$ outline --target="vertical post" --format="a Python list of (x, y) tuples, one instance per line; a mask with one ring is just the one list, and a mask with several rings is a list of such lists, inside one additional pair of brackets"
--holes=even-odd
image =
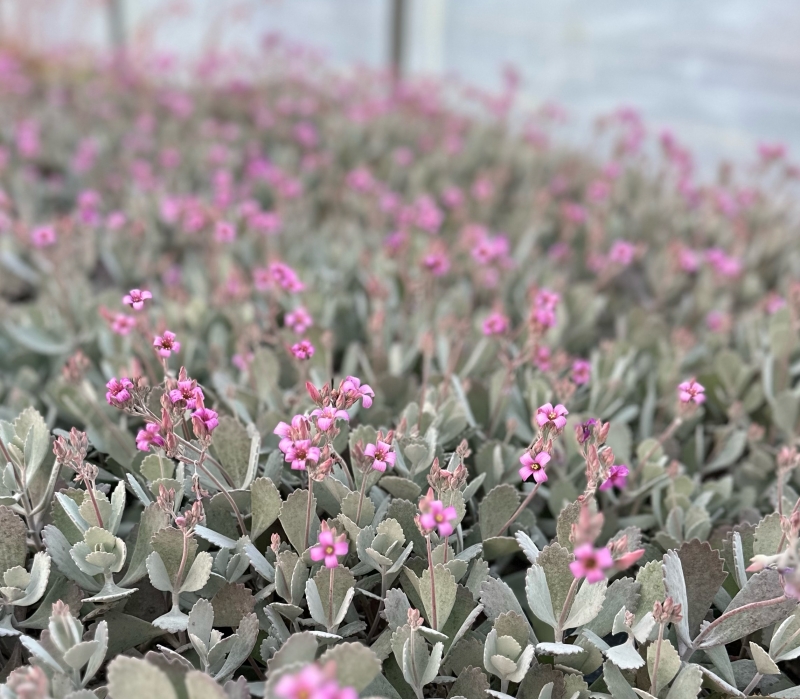
[(392, 77), (393, 81), (397, 81), (402, 77), (405, 57), (406, 29), (407, 0), (391, 0), (392, 5), (391, 9), (390, 46), (390, 64)]
[(109, 28), (109, 33), (111, 48), (120, 55), (124, 52), (126, 41), (123, 0), (107, 0), (107, 4)]

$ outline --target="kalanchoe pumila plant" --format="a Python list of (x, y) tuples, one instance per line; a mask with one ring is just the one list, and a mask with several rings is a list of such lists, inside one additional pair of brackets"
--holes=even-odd
[(790, 189), (800, 173), (783, 148), (764, 147), (749, 170), (702, 183), (689, 153), (670, 132), (652, 139), (638, 113), (623, 109), (598, 121), (596, 156), (563, 151), (549, 133), (564, 117), (555, 104), (525, 115), (514, 106), (518, 79), (509, 71), (501, 95), (428, 82), (392, 84), (363, 69), (354, 78), (334, 74), (279, 40), (269, 39), (257, 69), (220, 54), (195, 67), (198, 81), (154, 79), (145, 60), (46, 63), (4, 50), (0, 56), (0, 262), (0, 636), (1, 698), (210, 698), (345, 699), (364, 697), (569, 699), (796, 696), (800, 677), (800, 371), (800, 251)]

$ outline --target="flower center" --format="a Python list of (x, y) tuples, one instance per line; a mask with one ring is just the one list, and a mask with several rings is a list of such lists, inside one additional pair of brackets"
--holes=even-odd
[(330, 545), (325, 548), (325, 554), (328, 555), (333, 555), (334, 553), (334, 547), (331, 545)]
[(440, 523), (444, 521), (444, 518), (442, 514), (436, 514), (434, 518), (437, 523)]
[(550, 412), (548, 415), (549, 419), (552, 420), (556, 419), (557, 416), (555, 412)]

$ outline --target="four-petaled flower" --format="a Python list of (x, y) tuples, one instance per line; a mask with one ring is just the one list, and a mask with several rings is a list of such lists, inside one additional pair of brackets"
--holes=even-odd
[(308, 420), (304, 415), (298, 414), (293, 417), (290, 424), (280, 421), (273, 431), (273, 433), (281, 437), (279, 444), (280, 451), (286, 453), (292, 445), (294, 441), (307, 439), (309, 435), (309, 424)]
[(595, 549), (593, 545), (589, 543), (585, 543), (575, 548), (574, 552), (575, 560), (568, 565), (575, 578), (586, 577), (587, 582), (592, 583), (600, 582), (605, 576), (605, 571), (611, 568), (614, 564), (611, 553), (607, 547)]
[(546, 482), (548, 478), (544, 468), (551, 459), (550, 453), (544, 451), (540, 452), (533, 457), (529, 451), (525, 451), (519, 460), (523, 467), (519, 469), (519, 474), (525, 482), (531, 475), (536, 483), (542, 483)]
[(490, 314), (483, 322), (482, 331), (485, 336), (503, 335), (509, 330), (509, 320), (503, 313), (496, 311)]
[[(317, 418), (317, 428), (323, 432), (327, 432), (335, 424), (335, 420), (338, 419), (349, 421), (349, 415), (345, 410), (337, 409), (331, 406), (326, 407), (312, 411), (311, 415)], [(285, 423), (280, 423), (280, 425), (285, 425)]]
[(558, 431), (563, 430), (566, 425), (566, 415), (570, 414), (562, 404), (558, 404), (554, 407), (551, 403), (547, 403), (538, 408), (535, 418), (538, 425), (543, 428), (549, 425), (553, 427)]
[(130, 391), (133, 387), (132, 382), (127, 378), (120, 378), (122, 379), (112, 378), (106, 385), (107, 391), (106, 396), (107, 402), (111, 405), (118, 406), (127, 402), (131, 397)]
[(196, 380), (190, 380), (179, 380), (176, 387), (169, 392), (169, 398), (173, 404), (185, 404), (185, 408), (189, 410), (195, 410), (198, 399), (203, 400), (204, 396), (201, 388), (197, 384)]
[(599, 489), (605, 491), (609, 490), (615, 487), (620, 490), (625, 489), (627, 482), (627, 478), (629, 474), (629, 468), (625, 465), (612, 465), (609, 470), (607, 477), (600, 486)]
[(289, 445), (285, 451), (285, 461), (291, 464), (291, 469), (296, 470), (306, 470), (306, 466), (308, 461), (316, 463), (320, 460), (320, 448), (311, 445), (311, 440), (305, 440), (295, 440)]
[(301, 306), (286, 314), (284, 324), (297, 334), (303, 334), (313, 323), (312, 318), (308, 312), (304, 307)]
[(131, 289), (128, 294), (124, 296), (122, 300), (123, 304), (131, 306), (135, 310), (141, 310), (144, 306), (144, 301), (152, 299), (152, 294), (150, 291), (137, 289)]
[(163, 358), (169, 358), (172, 352), (180, 352), (180, 342), (177, 341), (176, 336), (173, 332), (167, 330), (160, 336), (156, 336), (154, 339), (153, 345), (157, 350), (158, 355)]
[(309, 359), (315, 354), (315, 349), (312, 343), (308, 340), (302, 340), (291, 347), (292, 354), (297, 358), (303, 360)]
[(702, 404), (706, 399), (704, 386), (703, 386), (694, 379), (689, 380), (678, 385), (678, 392), (679, 398), (682, 403), (686, 403), (693, 402), (698, 405)]
[(136, 320), (134, 317), (121, 313), (117, 313), (114, 317), (111, 323), (111, 328), (114, 333), (125, 336), (129, 334), (136, 324)]
[(193, 412), (192, 417), (193, 426), (196, 432), (201, 431), (208, 433), (212, 432), (219, 424), (217, 411), (203, 407)]
[(458, 518), (457, 513), (454, 506), (445, 506), (442, 501), (433, 499), (432, 488), (426, 497), (422, 498), (419, 503), (421, 514), (418, 520), (420, 527), (424, 530), (426, 534), (438, 530), (439, 537), (449, 537), (454, 532), (454, 525)]
[(347, 555), (349, 549), (346, 534), (336, 535), (336, 529), (329, 529), (327, 522), (323, 522), (321, 526), (321, 530), (318, 537), (318, 544), (310, 548), (309, 553), (312, 561), (320, 561), (324, 560), (325, 566), (329, 568), (335, 568), (339, 565), (338, 557), (342, 557)]
[(392, 446), (378, 439), (376, 444), (369, 443), (364, 450), (365, 455), (373, 459), (372, 468), (385, 473), (387, 466), (394, 467), (396, 456), (392, 450)]
[(139, 431), (136, 438), (136, 445), (138, 450), (145, 451), (149, 451), (151, 444), (162, 447), (166, 444), (163, 438), (160, 434), (160, 425), (156, 423), (148, 423), (145, 428)]
[(583, 385), (589, 382), (591, 375), (591, 363), (582, 359), (578, 359), (573, 362), (572, 369), (572, 380), (577, 385)]
[(355, 403), (360, 397), (364, 408), (370, 408), (372, 404), (372, 399), (375, 395), (373, 389), (367, 384), (361, 385), (360, 379), (349, 375), (342, 383), (340, 387), (340, 392), (346, 395), (350, 401), (350, 404)]

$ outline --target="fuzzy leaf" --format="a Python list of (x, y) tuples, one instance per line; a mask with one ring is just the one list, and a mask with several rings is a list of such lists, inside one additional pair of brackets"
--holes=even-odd
[(177, 695), (167, 674), (153, 664), (140, 659), (123, 656), (119, 656), (110, 663), (108, 675), (110, 695), (117, 699), (140, 699), (144, 697), (157, 697), (161, 699), (177, 699)]
[[(718, 552), (710, 547), (710, 543), (694, 540), (683, 544), (677, 552), (683, 572), (688, 603), (688, 608), (684, 608), (684, 617), (688, 616), (689, 637), (693, 638), (697, 635), (701, 623), (709, 609), (720, 587), (728, 575), (724, 570), (724, 563)], [(666, 686), (659, 683), (661, 687)]]
[(336, 675), (340, 685), (352, 687), (359, 692), (368, 686), (376, 675), (381, 671), (381, 662), (372, 650), (360, 643), (354, 642), (352, 643), (340, 643), (327, 651), (320, 657), (320, 662), (323, 666), (326, 662), (335, 661)]
[(252, 517), (250, 531), (250, 538), (254, 541), (276, 521), (280, 515), (282, 502), (280, 494), (272, 480), (265, 477), (261, 477), (254, 480), (250, 488)]
[(320, 526), (320, 521), (316, 513), (316, 498), (312, 497), (311, 514), (311, 522), (308, 541), (305, 540), (306, 516), (308, 505), (309, 491), (305, 489), (298, 489), (291, 493), (281, 507), (279, 518), (287, 537), (292, 546), (300, 553), (305, 552), (310, 543), (315, 543)]
[[(680, 557), (676, 551), (668, 551), (663, 558), (663, 564), (664, 584), (667, 595), (671, 596), (675, 603), (680, 604), (683, 610), (689, 609), (684, 573)], [(684, 614), (681, 620), (674, 625), (679, 639), (688, 647), (691, 643), (688, 615)]]
[(0, 530), (3, 534), (0, 538), (0, 574), (11, 568), (18, 566), (25, 567), (27, 552), (26, 536), (27, 530), (24, 522), (21, 517), (5, 506), (0, 506)]
[(677, 674), (681, 666), (681, 661), (677, 651), (669, 640), (664, 638), (661, 643), (657, 678), (654, 678), (655, 661), (657, 648), (657, 642), (650, 644), (647, 649), (647, 656), (648, 674), (651, 679), (659, 689), (665, 688)]
[(666, 699), (690, 699), (696, 697), (701, 690), (703, 676), (698, 666), (690, 664), (683, 669), (673, 683), (667, 695)]
[(755, 662), (756, 668), (761, 675), (780, 675), (781, 671), (775, 662), (763, 648), (750, 640), (749, 644), (752, 658)]
[(576, 595), (565, 624), (565, 628), (575, 628), (583, 625), (593, 620), (597, 615), (602, 607), (606, 594), (607, 581), (605, 579), (596, 583), (589, 583), (585, 579)]
[(120, 582), (120, 586), (125, 587), (137, 582), (147, 574), (146, 560), (152, 551), (151, 539), (156, 532), (166, 527), (170, 523), (169, 515), (154, 503), (144, 508), (141, 515), (136, 541), (126, 573)]
[(503, 534), (502, 528), (515, 512), (520, 503), (520, 495), (518, 489), (508, 484), (502, 484), (493, 488), (481, 501), (479, 505), (479, 519), (482, 539), (485, 540)]

